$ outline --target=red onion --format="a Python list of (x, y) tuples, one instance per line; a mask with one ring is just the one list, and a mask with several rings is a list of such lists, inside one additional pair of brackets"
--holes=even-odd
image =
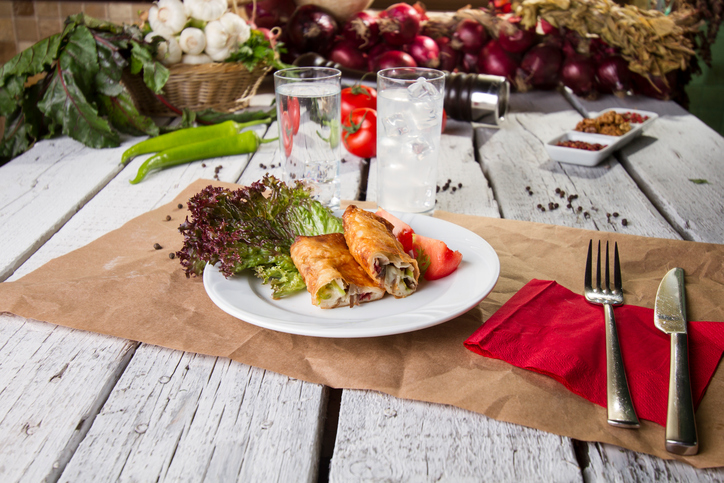
[(440, 54), (438, 45), (432, 38), (425, 36), (417, 35), (409, 45), (405, 46), (405, 51), (409, 53), (414, 59), (418, 66), (434, 68), (438, 67), (440, 63), (439, 54)]
[(417, 10), (408, 4), (402, 3), (398, 3), (392, 5), (380, 13), (378, 21), (381, 34), (386, 42), (394, 46), (400, 46), (411, 43), (419, 31), (420, 25), (420, 19)]
[[(436, 39), (439, 50), (439, 54), (440, 64), (439, 68), (446, 71), (452, 71), (457, 67), (460, 60), (460, 52), (452, 47), (450, 38), (444, 37), (440, 37)], [(477, 58), (475, 63), (477, 65)]]
[(255, 14), (253, 2), (247, 3), (244, 7), (248, 18), (254, 20), (254, 25), (258, 28), (265, 28), (270, 29), (276, 26), (280, 26), (285, 25), (293, 13), (296, 7), (294, 0), (261, 0), (256, 2), (256, 10)]
[(286, 30), (291, 41), (299, 51), (304, 52), (312, 51), (325, 55), (329, 50), (332, 45), (338, 26), (336, 21), (332, 15), (322, 8), (310, 4), (298, 7), (289, 20)]
[(469, 73), (478, 73), (479, 69), (478, 67), (479, 57), (477, 54), (471, 53), (464, 53), (460, 62), (460, 64), (464, 72)]
[(368, 71), (376, 71), (375, 66), (376, 59), (380, 57), (383, 54), (392, 50), (394, 48), (385, 43), (379, 43), (371, 48), (368, 53)]
[(359, 70), (366, 70), (368, 65), (367, 56), (358, 49), (354, 43), (347, 40), (341, 40), (334, 44), (328, 56), (328, 59), (350, 69)]
[(417, 67), (415, 60), (408, 53), (401, 51), (391, 50), (379, 56), (372, 62), (373, 66), (372, 71), (376, 71), (389, 68), (398, 67)]
[(552, 35), (556, 36), (560, 35), (560, 30), (549, 23), (549, 22), (542, 18), (539, 20), (539, 24), (544, 36)]
[(660, 76), (650, 76), (650, 80), (639, 74), (632, 72), (631, 76), (633, 81), (636, 93), (661, 100), (670, 100), (677, 85), (677, 71), (671, 71), (665, 75), (665, 79)]
[(534, 31), (524, 29), (517, 27), (511, 23), (501, 22), (501, 27), (499, 33), (498, 41), (501, 47), (508, 52), (515, 53), (522, 53), (529, 49), (535, 40), (535, 35)]
[(518, 66), (516, 62), (510, 54), (504, 50), (498, 41), (492, 40), (484, 47), (480, 54), (478, 61), (478, 72), (485, 74), (496, 75), (506, 77), (510, 82), (514, 82), (514, 80)]
[(363, 11), (352, 16), (342, 27), (341, 32), (345, 39), (355, 44), (358, 49), (369, 49), (378, 42), (379, 36), (379, 28), (376, 17), (368, 13)]
[(566, 59), (561, 70), (561, 79), (565, 86), (569, 87), (576, 95), (583, 97), (594, 95), (596, 90), (595, 68), (591, 59), (580, 56), (573, 56)]
[(471, 19), (463, 19), (458, 24), (453, 35), (454, 42), (455, 46), (464, 52), (477, 54), (485, 44), (488, 38), (487, 33), (483, 25), (476, 21)]
[(559, 73), (563, 58), (562, 53), (558, 48), (548, 45), (540, 44), (533, 47), (526, 53), (521, 62), (521, 69), (525, 74), (525, 80), (527, 84), (540, 89), (551, 89), (558, 85), (560, 78)]
[(598, 65), (596, 72), (599, 85), (602, 92), (613, 93), (619, 97), (623, 97), (627, 91), (631, 89), (632, 84), (631, 77), (627, 62), (621, 56), (612, 56), (604, 58)]

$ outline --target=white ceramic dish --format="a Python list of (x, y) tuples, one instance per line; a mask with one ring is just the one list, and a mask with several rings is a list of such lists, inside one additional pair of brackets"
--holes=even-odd
[(215, 304), (225, 312), (246, 322), (265, 328), (288, 333), (329, 338), (352, 338), (391, 335), (423, 329), (445, 322), (467, 311), (479, 303), (495, 287), (500, 271), (500, 260), (493, 248), (483, 239), (471, 231), (450, 223), (427, 216), (394, 213), (420, 234), (444, 240), (451, 249), (460, 251), (464, 258), (454, 274), (436, 281), (423, 281), (414, 295), (398, 300), (388, 294), (380, 300), (350, 308), (344, 307), (324, 310), (312, 305), (310, 294), (305, 290), (282, 300), (272, 300), (271, 289), (250, 273), (226, 279), (214, 266), (207, 265), (203, 275), (203, 282), (208, 295)]
[[(545, 146), (551, 159), (561, 162), (586, 166), (595, 166), (619, 149), (630, 142), (636, 137), (642, 134), (643, 130), (659, 116), (654, 112), (623, 108), (612, 108), (596, 113), (591, 113), (589, 117), (593, 118), (610, 111), (621, 113), (629, 112), (638, 114), (642, 116), (648, 116), (647, 120), (642, 123), (631, 123), (632, 129), (627, 133), (621, 136), (613, 136), (575, 131), (569, 131), (549, 141)], [(580, 141), (591, 143), (598, 143), (606, 147), (598, 151), (589, 151), (581, 149), (557, 146), (558, 142), (567, 140)]]

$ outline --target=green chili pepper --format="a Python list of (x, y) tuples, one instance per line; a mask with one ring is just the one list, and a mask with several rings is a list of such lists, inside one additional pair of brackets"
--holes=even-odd
[(238, 123), (230, 120), (214, 125), (196, 127), (183, 129), (158, 136), (138, 143), (124, 152), (122, 156), (121, 164), (125, 165), (132, 159), (138, 155), (162, 151), (170, 148), (192, 144), (203, 141), (225, 137), (229, 137), (239, 133), (244, 128), (260, 124), (269, 124), (272, 119), (262, 119), (242, 123)]
[(149, 158), (141, 165), (135, 178), (129, 182), (134, 184), (140, 183), (150, 170), (162, 169), (204, 159), (226, 156), (252, 153), (256, 151), (259, 145), (277, 141), (278, 138), (261, 140), (255, 131), (245, 131), (238, 134), (221, 138), (210, 139), (196, 143), (173, 147), (165, 150)]

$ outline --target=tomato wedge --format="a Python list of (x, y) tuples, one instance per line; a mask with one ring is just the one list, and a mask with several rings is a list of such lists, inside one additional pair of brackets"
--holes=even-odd
[(289, 113), (293, 134), (294, 135), (298, 134), (300, 123), (300, 106), (299, 99), (295, 97), (290, 97), (288, 101), (287, 110)]
[(282, 112), (280, 127), (281, 127), (281, 137), (286, 157), (289, 157), (291, 154), (293, 146), (293, 122), (290, 115), (288, 111)]

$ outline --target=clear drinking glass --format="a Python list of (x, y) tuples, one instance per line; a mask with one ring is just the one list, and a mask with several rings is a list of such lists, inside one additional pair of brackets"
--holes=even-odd
[(377, 103), (377, 175), (378, 179), (377, 204), (386, 210), (428, 214), (434, 210), (437, 178), (437, 165), (441, 134), (444, 91), (444, 73), (438, 70), (423, 68), (392, 68), (379, 71), (377, 77), (378, 98)]
[(338, 208), (340, 201), (340, 189), (339, 170), (341, 158), (341, 112), (340, 108), (341, 74), (338, 69), (318, 67), (300, 67), (278, 70), (274, 75), (281, 164), (284, 170), (284, 180), (288, 182), (300, 181), (313, 189), (313, 196), (327, 207)]

